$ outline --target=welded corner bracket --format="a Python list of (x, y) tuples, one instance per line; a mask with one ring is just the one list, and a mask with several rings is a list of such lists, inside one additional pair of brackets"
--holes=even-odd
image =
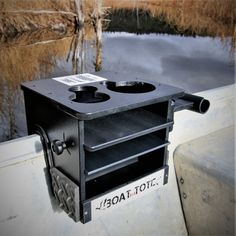
[(61, 172), (56, 168), (52, 167), (54, 168), (50, 168), (50, 171), (52, 179), (52, 186), (55, 197), (57, 199), (59, 207), (63, 209), (68, 215), (70, 217), (76, 222), (80, 221), (80, 217), (79, 194), (79, 186), (78, 186)]

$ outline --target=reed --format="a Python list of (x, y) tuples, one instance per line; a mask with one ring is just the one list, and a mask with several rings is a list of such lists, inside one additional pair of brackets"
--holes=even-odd
[[(137, 12), (141, 9), (148, 12), (152, 16), (164, 15), (166, 20), (170, 23), (177, 25), (180, 31), (186, 30), (190, 30), (194, 33), (199, 34), (207, 34), (211, 36), (228, 37), (233, 35), (235, 39), (235, 4), (234, 0), (119, 0), (82, 0), (82, 8), (85, 21), (89, 21), (94, 12), (96, 11), (95, 6), (102, 2), (103, 6), (103, 9), (110, 9), (111, 13), (114, 10), (128, 9)], [(3, 13), (12, 11), (31, 10), (38, 11), (42, 10), (63, 11), (75, 13), (76, 9), (75, 1), (57, 0), (0, 0), (0, 6), (1, 10), (0, 17), (0, 32), (4, 31), (3, 26), (6, 25), (15, 28), (15, 31), (24, 31), (28, 28), (43, 28), (61, 23), (66, 24), (67, 28), (74, 24), (73, 17), (63, 15), (32, 14), (8, 13)]]
[(72, 11), (75, 9), (75, 5), (74, 1), (58, 0), (1, 0), (0, 2), (1, 10), (4, 11), (9, 11), (16, 10), (14, 11), (21, 10), (53, 10), (68, 11)]
[(148, 12), (151, 16), (155, 17), (160, 15), (164, 15), (166, 20), (167, 21), (176, 25), (180, 31), (186, 30), (190, 30), (196, 34), (205, 34), (211, 36), (226, 37), (235, 36), (235, 4), (234, 0), (124, 0), (120, 1), (110, 0), (104, 0), (104, 6), (110, 6), (112, 10), (127, 9), (131, 10), (136, 12), (141, 9)]

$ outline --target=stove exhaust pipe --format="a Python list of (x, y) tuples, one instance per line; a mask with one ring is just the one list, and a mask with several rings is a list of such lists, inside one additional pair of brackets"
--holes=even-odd
[(185, 94), (185, 95), (179, 99), (178, 98), (175, 102), (175, 107), (174, 111), (178, 111), (186, 109), (189, 110), (203, 114), (207, 112), (210, 106), (210, 101), (202, 97), (186, 93)]
[(188, 110), (194, 111), (199, 113), (203, 114), (207, 112), (210, 106), (210, 102), (202, 97), (190, 94), (185, 94), (183, 98), (186, 102), (187, 101), (193, 102), (192, 108), (191, 106)]

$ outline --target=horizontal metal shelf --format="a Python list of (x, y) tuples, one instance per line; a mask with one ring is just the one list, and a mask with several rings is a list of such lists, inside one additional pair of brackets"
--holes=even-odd
[(85, 121), (85, 142), (84, 146), (85, 150), (92, 152), (100, 150), (119, 143), (139, 137), (156, 131), (170, 126), (174, 123), (172, 122), (167, 122), (166, 118), (160, 116), (144, 109), (136, 109), (119, 113), (101, 118), (96, 119), (89, 121)]
[(86, 197), (87, 201), (91, 201), (102, 196), (104, 196), (104, 194), (108, 194), (129, 184), (142, 178), (146, 177), (154, 172), (163, 170), (164, 168), (167, 172), (168, 170), (168, 165), (164, 165), (164, 166), (157, 163), (151, 161), (151, 163), (141, 162), (137, 162), (120, 169), (95, 179), (96, 180), (91, 180), (86, 182)]
[(137, 157), (161, 148), (167, 146), (170, 142), (162, 140), (152, 133), (147, 135), (130, 140), (124, 143), (118, 144), (114, 146), (95, 152), (85, 152), (85, 162), (86, 176), (86, 180), (89, 180), (113, 171), (130, 164), (136, 161)]

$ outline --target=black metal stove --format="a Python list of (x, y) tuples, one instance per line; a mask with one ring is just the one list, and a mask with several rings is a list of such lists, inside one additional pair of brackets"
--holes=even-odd
[(138, 80), (113, 79), (111, 75), (107, 79), (90, 74), (76, 75), (28, 82), (21, 85), (24, 92), (28, 131), (29, 134), (37, 133), (41, 135), (44, 146), (45, 154), (51, 174), (52, 188), (59, 205), (76, 221), (88, 222), (97, 215), (124, 203), (134, 199), (140, 195), (147, 193), (158, 188), (167, 183), (168, 177), (168, 154), (167, 147), (169, 143), (168, 137), (173, 125), (174, 111), (188, 109), (203, 113), (209, 109), (209, 101), (199, 97), (187, 94), (181, 89), (159, 83), (155, 81), (149, 82)]

